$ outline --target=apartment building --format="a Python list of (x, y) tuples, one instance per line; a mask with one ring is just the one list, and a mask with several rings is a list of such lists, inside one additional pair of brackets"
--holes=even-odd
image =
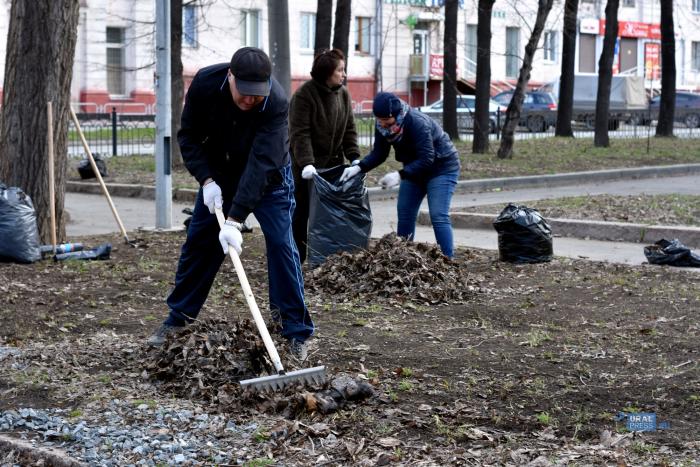
[[(353, 0), (348, 63), (348, 86), (358, 109), (366, 108), (377, 90), (394, 91), (415, 106), (437, 100), (441, 93), (443, 65), (444, 15), (443, 0)], [(101, 111), (116, 106), (118, 110), (138, 113), (154, 111), (155, 31), (155, 3), (151, 0), (81, 0), (80, 17), (72, 86), (72, 100), (88, 111)], [(204, 65), (228, 61), (235, 50), (243, 46), (257, 46), (268, 50), (268, 0), (198, 0), (186, 3), (183, 9), (182, 57), (186, 83)], [(615, 72), (644, 76), (647, 88), (658, 88), (660, 81), (661, 53), (658, 0), (621, 0), (619, 12), (619, 35), (616, 47)], [(536, 13), (537, 2), (533, 0), (498, 0), (493, 6), (491, 56), (493, 93), (514, 86)], [(676, 41), (677, 84), (680, 89), (700, 89), (700, 0), (674, 0)], [(313, 55), (317, 0), (288, 1), (292, 82), (293, 90), (309, 78)], [(576, 73), (595, 74), (605, 31), (604, 0), (580, 0), (577, 30)], [(536, 53), (531, 76), (531, 86), (543, 84), (556, 79), (560, 73), (564, 0), (555, 0)], [(461, 90), (468, 93), (474, 84), (476, 55), (477, 0), (460, 0), (458, 15), (458, 75)], [(10, 0), (0, 0), (0, 67), (4, 67)]]

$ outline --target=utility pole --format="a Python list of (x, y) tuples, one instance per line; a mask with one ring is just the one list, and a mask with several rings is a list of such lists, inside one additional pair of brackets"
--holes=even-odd
[(156, 74), (155, 78), (156, 98), (156, 228), (167, 229), (172, 228), (172, 213), (171, 142), (171, 77), (170, 54), (170, 0), (156, 0)]
[(272, 73), (274, 77), (282, 87), (289, 98), (291, 95), (291, 72), (289, 38), (289, 27), (288, 4), (288, 0), (268, 0), (269, 31), (269, 47), (270, 51), (269, 55), (272, 63)]

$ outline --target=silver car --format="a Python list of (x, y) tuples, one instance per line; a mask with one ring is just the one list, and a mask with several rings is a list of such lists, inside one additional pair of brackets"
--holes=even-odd
[[(458, 130), (462, 132), (473, 129), (474, 121), (473, 115), (475, 107), (475, 96), (471, 95), (457, 95), (457, 110)], [(491, 99), (489, 101), (489, 131), (492, 133), (499, 131), (505, 121), (505, 114), (506, 108)], [(428, 106), (419, 107), (420, 111), (427, 114), (441, 122), (443, 110), (443, 99), (441, 99)]]

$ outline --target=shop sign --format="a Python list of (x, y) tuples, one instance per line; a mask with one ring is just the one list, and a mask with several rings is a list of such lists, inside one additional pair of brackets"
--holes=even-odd
[[(618, 36), (621, 37), (640, 38), (657, 39), (661, 39), (660, 29), (660, 25), (658, 24), (629, 21), (618, 21)], [(605, 35), (605, 19), (600, 19), (599, 35)]]
[(429, 75), (431, 79), (442, 79), (444, 74), (444, 56), (441, 54), (430, 54), (430, 58)]
[(580, 33), (591, 34), (598, 34), (600, 25), (598, 20), (595, 18), (581, 18), (579, 26)]
[(659, 80), (661, 76), (661, 63), (660, 56), (661, 48), (660, 43), (654, 42), (649, 42), (645, 44), (644, 49), (645, 77), (652, 80)]

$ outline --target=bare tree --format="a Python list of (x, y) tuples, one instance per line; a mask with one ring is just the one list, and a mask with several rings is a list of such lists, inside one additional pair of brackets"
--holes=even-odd
[(492, 10), (495, 0), (478, 0), (477, 49), (474, 124), (474, 134), (472, 148), (473, 153), (487, 153), (489, 146), (488, 136), (490, 128), (489, 111), (491, 68), (490, 70), (491, 22)]
[(333, 38), (333, 47), (341, 50), (346, 58), (345, 65), (347, 70), (349, 42), (351, 15), (351, 0), (337, 0), (335, 15), (335, 22)]
[(443, 103), (443, 126), (448, 135), (453, 139), (459, 139), (458, 131), (456, 106), (457, 100), (456, 80), (457, 50), (457, 30), (458, 0), (445, 0), (445, 7), (444, 57)]
[[(183, 0), (171, 0), (171, 52), (170, 56), (171, 60), (171, 129), (172, 139), (177, 143), (177, 133), (180, 127), (181, 112), (183, 104), (184, 88), (183, 76), (182, 49), (182, 30)], [(174, 168), (184, 168), (184, 162), (181, 155), (179, 144), (171, 144), (171, 162)]]
[(562, 58), (561, 70), (559, 86), (559, 95), (557, 119), (555, 133), (556, 136), (574, 137), (571, 122), (573, 115), (573, 99), (575, 83), (576, 28), (577, 24), (577, 20), (578, 0), (566, 0), (564, 8)]
[(525, 89), (530, 79), (533, 59), (548, 16), (553, 4), (553, 0), (538, 0), (538, 8), (534, 26), (526, 47), (516, 86), (511, 100), (506, 111), (505, 123), (502, 132), (502, 137), (500, 146), (497, 155), (500, 158), (512, 158), (515, 129), (519, 122), (523, 102), (525, 95)]
[(317, 55), (321, 50), (329, 48), (331, 41), (332, 17), (332, 0), (317, 0), (314, 50)]
[(610, 96), (612, 80), (612, 69), (614, 57), (614, 51), (618, 33), (618, 16), (619, 0), (608, 0), (605, 10), (606, 21), (603, 48), (599, 61), (598, 72), (598, 84), (595, 114), (594, 147), (609, 147), (609, 112)]
[(272, 64), (272, 74), (282, 87), (289, 97), (291, 94), (291, 72), (289, 38), (289, 25), (288, 0), (268, 0), (269, 28), (268, 27), (270, 57)]
[(673, 1), (660, 1), (661, 7), (661, 61), (662, 65), (661, 74), (661, 93), (659, 113), (656, 131), (656, 136), (664, 136), (668, 137), (673, 136), (673, 129), (675, 113), (676, 77), (675, 48), (675, 43), (673, 13)]
[(67, 165), (67, 140), (70, 103), (70, 90), (79, 16), (79, 0), (12, 0), (7, 41), (2, 114), (0, 118), (0, 180), (11, 186), (18, 186), (32, 198), (36, 212), (38, 229), (43, 243), (49, 243), (51, 238), (50, 205), (50, 193), (48, 188), (47, 129), (47, 102), (52, 102), (54, 118), (53, 125), (55, 164), (54, 162), (57, 239), (65, 239), (65, 220), (64, 211), (65, 177)]

